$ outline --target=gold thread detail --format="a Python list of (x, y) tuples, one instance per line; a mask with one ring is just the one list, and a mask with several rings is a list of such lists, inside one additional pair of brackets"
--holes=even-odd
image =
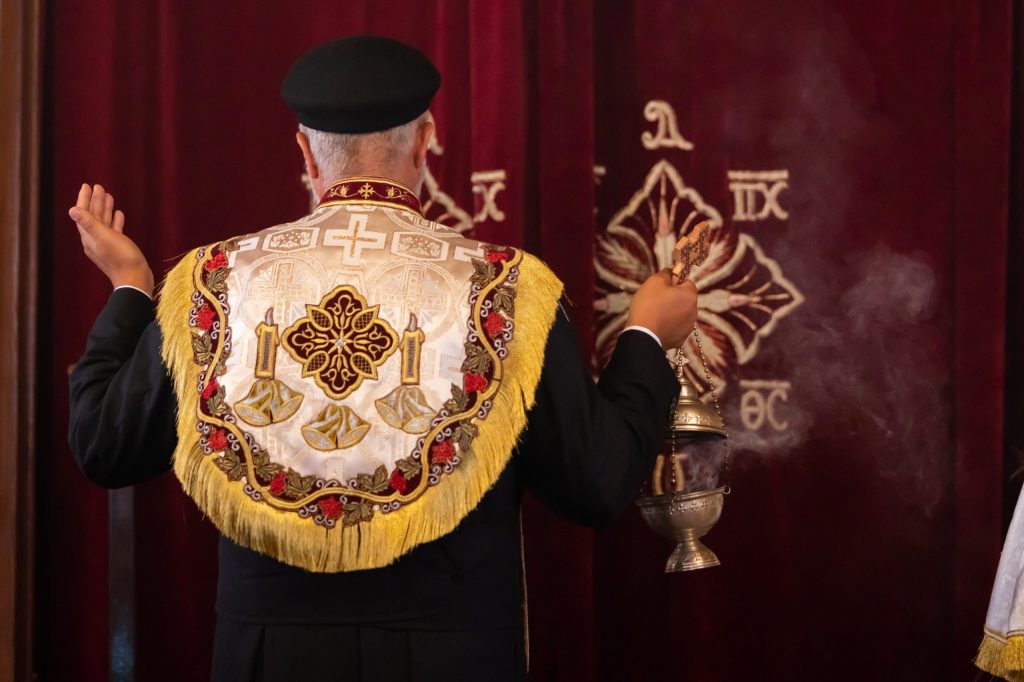
[(1015, 682), (1024, 682), (1024, 636), (1012, 636), (1005, 638), (985, 627), (985, 634), (974, 662), (977, 667), (990, 674)]
[(379, 305), (369, 306), (365, 298), (352, 286), (342, 285), (332, 290), (316, 305), (306, 304), (306, 316), (298, 319), (283, 332), (281, 338), (282, 345), (292, 358), (302, 366), (302, 377), (310, 377), (333, 400), (343, 400), (358, 388), (365, 379), (377, 380), (377, 370), (397, 349), (399, 340), (398, 335), (388, 322), (379, 316)]
[[(228, 481), (211, 456), (204, 453), (196, 426), (200, 397), (197, 389), (201, 368), (194, 363), (192, 351), (192, 330), (187, 321), (193, 292), (197, 290), (211, 301), (218, 300), (193, 278), (198, 268), (197, 249), (185, 257), (166, 277), (158, 304), (158, 321), (163, 333), (162, 356), (170, 371), (178, 399), (178, 445), (174, 454), (174, 471), (186, 491), (223, 534), (246, 547), (307, 570), (321, 572), (362, 570), (386, 566), (418, 545), (450, 533), (489, 490), (507, 464), (534, 400), (543, 365), (545, 345), (563, 288), (556, 276), (540, 260), (524, 254), (518, 264), (520, 274), (516, 300), (515, 337), (509, 345), (509, 354), (500, 365), (501, 381), (493, 381), (492, 407), (487, 419), (479, 420), (479, 435), (474, 439), (472, 461), (459, 466), (418, 501), (388, 514), (376, 515), (371, 523), (328, 529), (297, 517), (293, 510), (303, 506), (274, 500), (278, 508), (254, 502), (237, 482)], [(238, 426), (204, 414), (203, 420), (230, 430), (244, 449), (249, 447)], [(246, 457), (246, 478), (257, 487), (251, 456)], [(344, 487), (317, 491), (317, 498), (346, 492)], [(359, 493), (370, 502), (386, 501), (381, 496)], [(216, 358), (208, 367), (215, 368), (223, 348), (218, 348)], [(222, 312), (217, 305), (222, 331), (225, 327)], [(480, 323), (479, 311), (474, 311), (474, 321)]]

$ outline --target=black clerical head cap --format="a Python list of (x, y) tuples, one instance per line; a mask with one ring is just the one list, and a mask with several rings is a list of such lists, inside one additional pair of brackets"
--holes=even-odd
[(440, 74), (430, 60), (416, 48), (395, 40), (378, 36), (362, 35), (337, 39), (313, 48), (294, 63), (282, 84), (281, 94), (286, 104), (296, 112), (299, 122), (308, 127), (321, 131), (352, 134), (385, 130), (411, 121), (427, 110), (440, 85)]

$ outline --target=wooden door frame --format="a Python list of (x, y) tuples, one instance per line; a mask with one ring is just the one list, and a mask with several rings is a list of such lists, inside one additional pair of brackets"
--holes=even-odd
[(40, 112), (41, 0), (0, 0), (0, 103), (0, 184), (0, 681), (27, 682), (32, 676), (35, 441), (36, 322)]

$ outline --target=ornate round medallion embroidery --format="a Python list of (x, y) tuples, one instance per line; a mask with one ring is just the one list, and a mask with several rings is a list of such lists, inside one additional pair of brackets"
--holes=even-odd
[[(471, 456), (481, 421), (489, 415), (502, 375), (501, 365), (513, 337), (516, 289), (522, 255), (513, 250), (486, 246), (482, 258), (471, 259), (468, 329), (459, 383), (451, 383), (451, 397), (436, 411), (419, 392), (419, 365), (424, 335), (413, 315), (401, 339), (388, 322), (379, 316), (380, 305), (372, 305), (349, 284), (335, 288), (279, 335), (270, 309), (256, 330), (257, 344), (255, 380), (247, 395), (230, 406), (221, 380), (232, 348), (227, 301), (228, 253), (238, 250), (238, 238), (196, 252), (188, 321), (193, 362), (199, 367), (194, 386), (199, 395), (197, 421), (189, 425), (199, 433), (198, 452), (211, 457), (229, 482), (240, 482), (246, 496), (329, 528), (361, 524), (410, 504)], [(390, 470), (385, 464), (342, 480), (305, 475), (271, 459), (271, 453), (237, 422), (238, 418), (258, 428), (290, 419), (303, 401), (303, 393), (282, 383), (275, 375), (277, 341), (331, 400), (341, 400), (355, 392), (365, 379), (377, 379), (378, 368), (396, 351), (402, 350), (401, 385), (374, 404), (386, 424), (420, 436), (408, 456), (397, 459)], [(371, 425), (348, 406), (326, 405), (315, 419), (301, 427), (303, 438), (312, 448), (326, 452), (354, 447), (364, 438)]]
[(293, 358), (303, 366), (303, 377), (312, 376), (317, 385), (332, 399), (341, 400), (357, 389), (364, 379), (377, 379), (377, 369), (398, 347), (398, 337), (393, 328), (384, 320), (378, 317), (379, 306), (367, 306), (367, 302), (353, 287), (347, 285), (336, 288), (325, 296), (318, 305), (306, 305), (307, 314), (285, 330), (282, 336), (282, 345)]

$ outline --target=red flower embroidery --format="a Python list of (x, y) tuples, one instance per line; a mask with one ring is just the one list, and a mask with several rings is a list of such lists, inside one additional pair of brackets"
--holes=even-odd
[(396, 468), (390, 476), (390, 484), (392, 488), (400, 494), (405, 494), (408, 487), (408, 482), (404, 475)]
[(330, 519), (337, 519), (343, 514), (343, 508), (337, 497), (328, 497), (320, 500), (319, 505), (320, 509), (324, 516)]
[(450, 462), (454, 456), (454, 448), (450, 440), (446, 440), (436, 444), (431, 447), (431, 463), (443, 463)]
[(282, 495), (285, 490), (285, 482), (286, 476), (285, 472), (281, 471), (274, 476), (269, 485), (269, 490), (273, 495), (278, 496)]
[(204, 267), (207, 271), (212, 271), (220, 269), (227, 266), (228, 264), (227, 258), (223, 252), (220, 252), (205, 262)]
[(202, 391), (201, 396), (202, 398), (207, 400), (213, 396), (217, 391), (219, 387), (217, 383), (216, 379), (211, 379), (210, 381)]
[(488, 383), (485, 377), (476, 373), (468, 373), (464, 375), (464, 391), (467, 393), (477, 392), (485, 389)]
[(499, 262), (506, 261), (508, 258), (508, 253), (504, 251), (490, 250), (486, 252), (487, 261), (492, 264), (495, 264)]
[(505, 324), (505, 320), (497, 313), (492, 311), (483, 322), (483, 325), (489, 337), (493, 338), (500, 334), (504, 330)]
[(226, 449), (229, 443), (226, 433), (223, 429), (214, 428), (211, 432), (207, 440), (209, 447), (214, 451), (221, 451)]
[(206, 331), (210, 330), (216, 317), (216, 314), (210, 306), (204, 303), (202, 307), (197, 311), (196, 316), (197, 325), (202, 329)]

